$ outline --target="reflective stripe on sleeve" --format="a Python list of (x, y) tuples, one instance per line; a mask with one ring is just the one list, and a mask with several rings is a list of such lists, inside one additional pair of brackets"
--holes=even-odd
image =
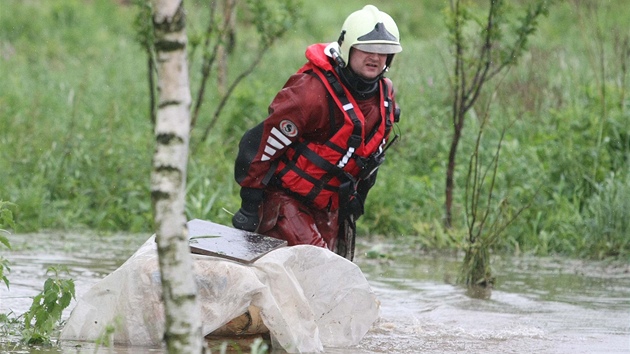
[(271, 131), (271, 135), (272, 134), (281, 142), (287, 146), (291, 144), (293, 142), (289, 139), (283, 134), (275, 127), (273, 127)]

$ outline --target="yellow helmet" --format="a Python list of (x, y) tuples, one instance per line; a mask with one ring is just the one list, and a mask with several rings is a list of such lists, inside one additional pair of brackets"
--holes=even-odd
[(349, 57), (351, 46), (366, 52), (385, 54), (393, 54), (401, 52), (402, 48), (399, 41), (399, 30), (394, 20), (386, 13), (381, 11), (376, 7), (372, 5), (367, 5), (360, 10), (354, 12), (347, 17), (342, 27), (340, 36), (338, 41), (342, 58), (347, 61)]

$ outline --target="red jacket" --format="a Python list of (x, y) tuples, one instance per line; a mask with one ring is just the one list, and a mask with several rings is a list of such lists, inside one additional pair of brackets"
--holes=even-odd
[[(258, 126), (247, 132), (241, 141), (235, 168), (236, 181), (244, 188), (264, 189), (271, 183), (305, 199), (318, 208), (328, 208), (332, 210), (339, 208), (338, 186), (349, 176), (355, 186), (360, 167), (357, 163), (357, 157), (366, 158), (383, 147), (388, 138), (389, 130), (394, 121), (394, 96), (391, 80), (384, 78), (380, 80), (380, 93), (366, 100), (356, 100), (342, 84), (345, 99), (337, 94), (324, 73), (333, 77), (332, 81), (341, 82), (331, 64), (331, 59), (324, 54), (325, 43), (309, 46), (306, 52), (308, 63), (290, 78), (271, 103), (267, 119)], [(353, 106), (354, 116), (342, 108), (349, 103)]]

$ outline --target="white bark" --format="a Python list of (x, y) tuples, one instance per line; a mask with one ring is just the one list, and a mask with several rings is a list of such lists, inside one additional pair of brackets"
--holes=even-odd
[(201, 331), (201, 321), (199, 307), (196, 296), (197, 290), (192, 268), (192, 259), (189, 249), (184, 208), (185, 204), (185, 190), (190, 128), (190, 110), (191, 98), (189, 85), (186, 52), (187, 37), (185, 29), (184, 12), (182, 0), (153, 0), (153, 21), (155, 33), (158, 80), (158, 106), (155, 129), (156, 143), (151, 180), (151, 191), (161, 274), (166, 323), (164, 336), (169, 353), (202, 353), (204, 343)]

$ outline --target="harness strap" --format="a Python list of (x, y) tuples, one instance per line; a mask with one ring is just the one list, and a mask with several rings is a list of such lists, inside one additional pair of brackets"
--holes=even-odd
[[(387, 137), (392, 127), (392, 123), (390, 117), (393, 107), (393, 100), (390, 94), (387, 84), (385, 80), (381, 80), (382, 85), (381, 86), (382, 93), (382, 97), (384, 97), (383, 106), (384, 104), (385, 118), (385, 129), (384, 136)], [(375, 125), (373, 129), (368, 134), (365, 139), (366, 143), (375, 135), (379, 128), (379, 125)]]
[(384, 100), (385, 110), (385, 132), (384, 136), (388, 136), (393, 124), (390, 119), (390, 116), (394, 107), (392, 96), (390, 93), (386, 80), (382, 80), (382, 87)]
[[(290, 160), (285, 155), (282, 158), (285, 164), (284, 168), (276, 175), (280, 180), (284, 175), (290, 171), (294, 172), (304, 179), (311, 183), (313, 186), (309, 192), (303, 197), (307, 200), (313, 200), (320, 194), (322, 190), (326, 190), (338, 193), (342, 201), (347, 202), (356, 189), (357, 180), (338, 166), (331, 163), (310, 149), (306, 144), (300, 143), (294, 143), (294, 149), (295, 153)], [(303, 156), (316, 166), (325, 171), (327, 173), (318, 180), (297, 167), (296, 162), (300, 156)], [(329, 184), (330, 180), (336, 176), (341, 182), (341, 186), (337, 187)]]
[(348, 145), (352, 150), (349, 149), (345, 156), (339, 161), (338, 166), (342, 168), (346, 165), (354, 150), (360, 146), (363, 133), (363, 127), (361, 122), (357, 116), (354, 105), (348, 99), (340, 83), (332, 71), (323, 71), (325, 77), (337, 96), (342, 105), (342, 109), (348, 114), (353, 124), (353, 131), (348, 140)]

